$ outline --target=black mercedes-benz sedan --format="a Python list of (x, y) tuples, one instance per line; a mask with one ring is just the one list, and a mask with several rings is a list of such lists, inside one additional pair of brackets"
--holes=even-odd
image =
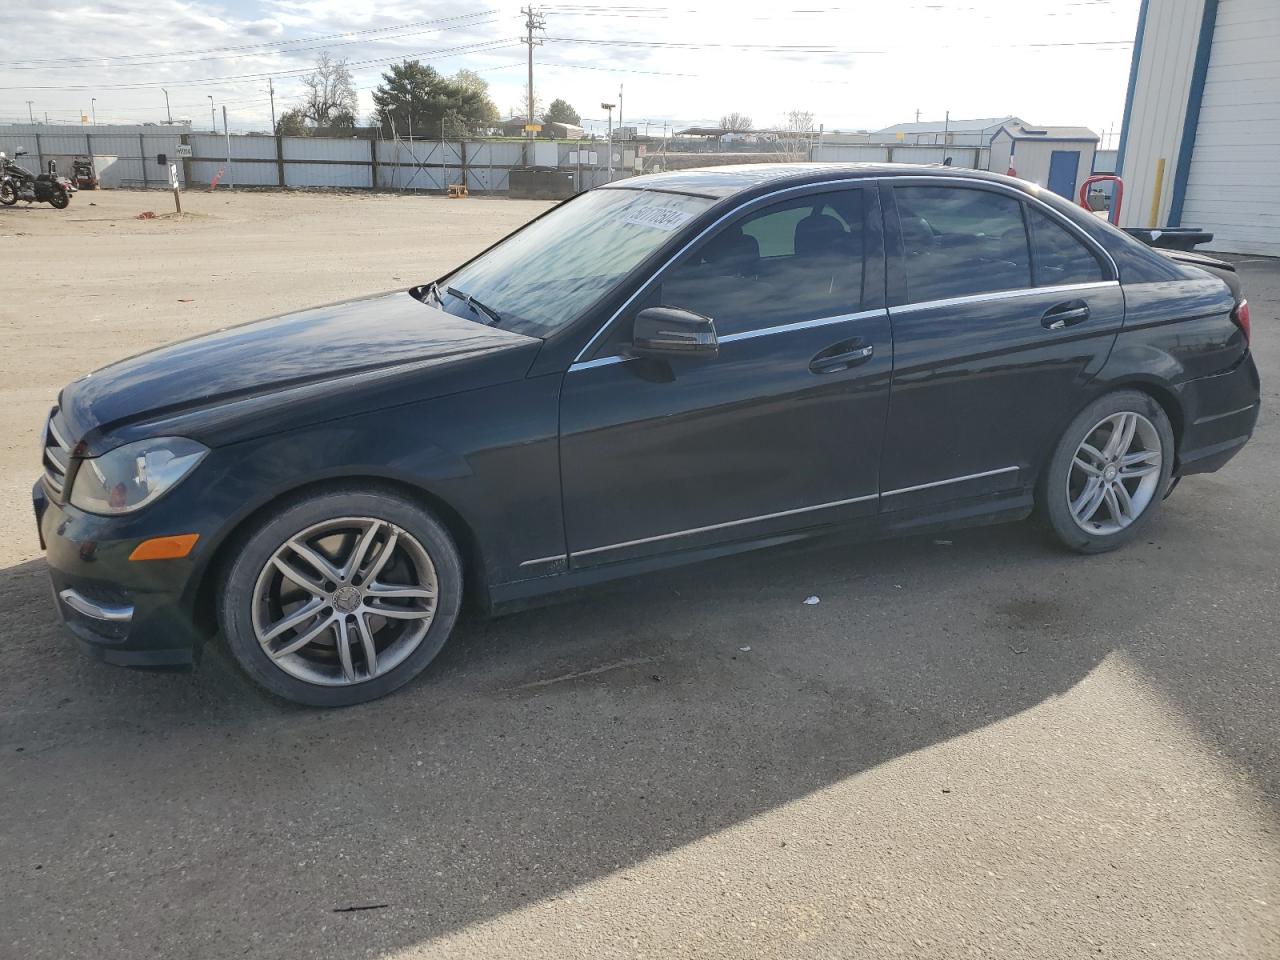
[(307, 704), (343, 706), (387, 694), (423, 670), (449, 637), (465, 594), (488, 612), (596, 581), (838, 531), (860, 538), (1027, 517), (1035, 511), (1066, 548), (1094, 554), (1134, 539), (1179, 477), (1219, 469), (1249, 440), (1259, 412), (1259, 377), (1249, 349), (1249, 310), (1228, 267), (1168, 258), (1033, 184), (985, 173), (941, 167), (815, 164), (726, 167), (626, 179), (562, 203), (444, 277), (414, 288), (276, 317), (154, 350), (83, 377), (63, 389), (48, 422), (34, 503), (59, 610), (69, 629), (105, 661), (136, 666), (186, 666), (219, 629), (244, 672), (272, 693)]

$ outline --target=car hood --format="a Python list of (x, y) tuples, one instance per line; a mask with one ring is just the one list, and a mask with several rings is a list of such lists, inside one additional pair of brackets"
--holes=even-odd
[[(391, 380), (399, 393), (389, 392), (401, 402), (523, 376), (542, 341), (453, 316), (400, 292), (352, 300), (265, 319), (163, 347), (117, 362), (69, 384), (59, 396), (59, 407), (68, 429), (91, 453), (154, 431), (129, 429), (173, 420), (190, 437), (230, 418), (242, 420), (286, 402), (327, 408), (329, 417), (369, 406), (377, 392), (385, 402)], [(344, 404), (332, 402), (340, 388)], [(415, 397), (404, 394), (411, 383)]]

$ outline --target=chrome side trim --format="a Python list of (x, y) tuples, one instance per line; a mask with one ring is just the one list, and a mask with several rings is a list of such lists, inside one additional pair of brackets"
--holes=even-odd
[(571, 370), (596, 346), (598, 340), (615, 321), (656, 278), (689, 249), (725, 221), (764, 201), (787, 194), (805, 191), (822, 192), (824, 188), (853, 184), (872, 186), (878, 183), (878, 178), (864, 177), (850, 177), (797, 185), (758, 196), (727, 211), (683, 245), (645, 280), (633, 293), (604, 323), (576, 355)]
[(1067, 294), (1080, 291), (1119, 287), (1119, 281), (1112, 280), (1074, 284), (1029, 288), (1021, 288), (913, 303), (890, 307), (890, 315), (894, 316), (938, 308), (982, 302), (1021, 298), (1038, 294)]
[(693, 528), (572, 552), (571, 557), (579, 557), (654, 542), (761, 521), (878, 499), (877, 493), (804, 507)]
[[(886, 315), (885, 307), (854, 313), (772, 326), (718, 337), (718, 343), (729, 343), (786, 333), (804, 329), (833, 325)], [(636, 358), (631, 356), (617, 355), (581, 362), (576, 362), (568, 368), (568, 373), (625, 362)]]
[(68, 607), (89, 618), (112, 623), (130, 623), (134, 612), (133, 606), (110, 606), (94, 603), (72, 589), (64, 589), (59, 593), (59, 597)]
[(734, 342), (810, 328), (832, 325), (885, 315), (885, 308), (878, 308), (854, 313), (804, 321), (800, 321), (731, 334), (718, 338), (720, 343)]
[(518, 565), (522, 568), (541, 564), (568, 560), (568, 554), (560, 554), (551, 556), (523, 561)]
[(921, 484), (900, 488), (885, 492), (881, 496), (886, 497), (978, 479), (1020, 470), (1018, 466), (1009, 466), (1003, 468)]
[(1216, 421), (1254, 410), (1259, 405), (1254, 402), (1244, 407), (1218, 414), (1200, 418), (1194, 421), (1194, 425), (1198, 425)]

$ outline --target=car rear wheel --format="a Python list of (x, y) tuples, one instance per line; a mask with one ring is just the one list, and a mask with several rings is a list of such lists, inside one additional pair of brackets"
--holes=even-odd
[(218, 613), (232, 655), (250, 677), (270, 692), (296, 702), (320, 706), (343, 706), (378, 698), (398, 688), (422, 671), (441, 649), (456, 620), (462, 593), (462, 568), (458, 552), (446, 529), (424, 508), (393, 493), (349, 491), (319, 493), (292, 503), (249, 535), (226, 572)]
[(1042, 489), (1042, 506), (1056, 538), (1073, 551), (1093, 554), (1115, 549), (1132, 540), (1150, 520), (1169, 486), (1174, 457), (1174, 440), (1171, 426), (1160, 404), (1147, 394), (1137, 391), (1121, 391), (1103, 396), (1081, 412), (1063, 434), (1050, 462)]

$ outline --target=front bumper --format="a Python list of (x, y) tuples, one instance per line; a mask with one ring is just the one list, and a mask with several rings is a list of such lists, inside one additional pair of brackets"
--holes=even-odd
[(178, 560), (134, 561), (127, 559), (137, 545), (150, 537), (179, 531), (143, 529), (135, 517), (102, 517), (51, 501), (42, 481), (33, 488), (33, 502), (41, 541), (46, 550), (55, 605), (68, 630), (98, 658), (116, 665), (169, 668), (193, 666), (208, 632), (196, 624), (195, 598), (200, 562), (196, 553)]

